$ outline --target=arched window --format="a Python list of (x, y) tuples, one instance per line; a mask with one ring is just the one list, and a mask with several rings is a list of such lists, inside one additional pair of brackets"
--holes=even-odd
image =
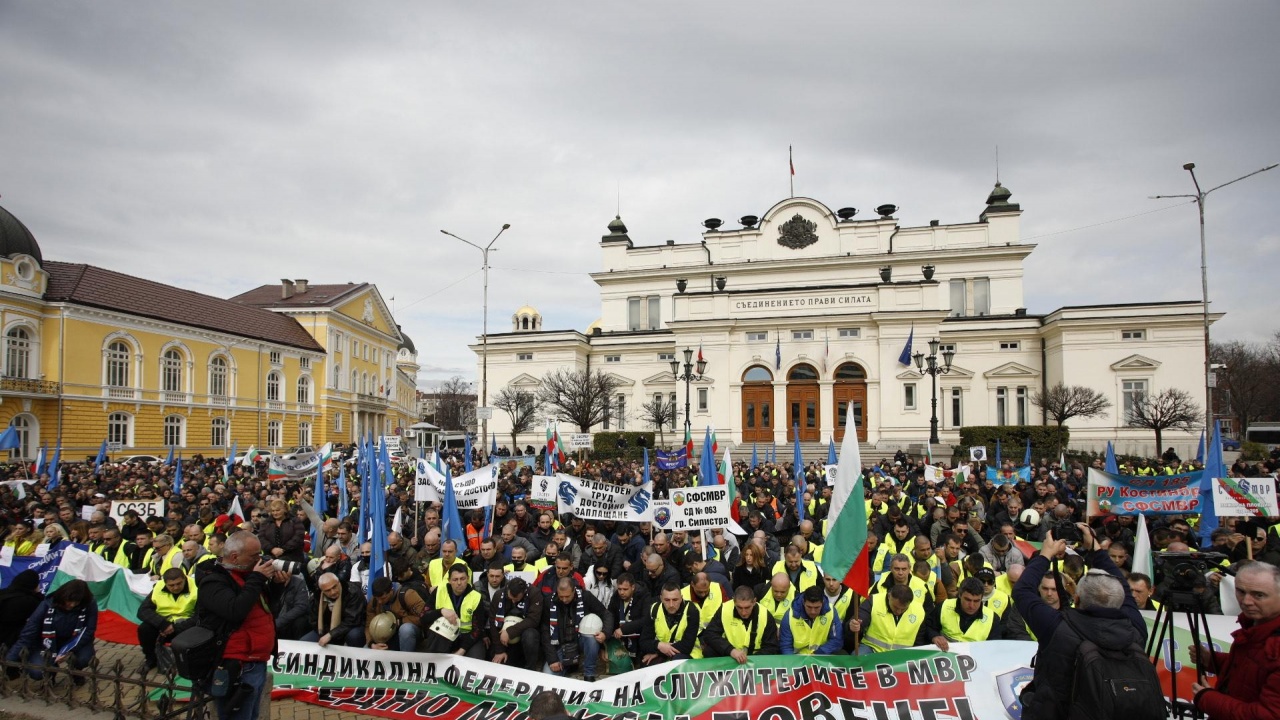
[(281, 377), (277, 372), (272, 372), (268, 374), (266, 382), (266, 399), (269, 401), (279, 401), (281, 398)]
[(753, 366), (744, 373), (743, 378), (743, 382), (770, 382), (773, 380), (772, 373), (767, 369), (762, 366)]
[(31, 347), (29, 334), (24, 328), (16, 327), (8, 331), (6, 335), (6, 363), (4, 373), (6, 377), (19, 378), (29, 378), (30, 366), (30, 357)]
[(854, 363), (846, 363), (837, 368), (835, 375), (835, 380), (853, 380), (858, 381), (866, 379), (866, 374), (864, 369), (860, 366)]
[(357, 370), (353, 370), (351, 374), (351, 381), (349, 389), (352, 392), (359, 392), (359, 374)]
[(174, 347), (164, 352), (162, 357), (161, 368), (162, 388), (163, 392), (178, 393), (183, 392), (183, 370), (184, 358), (182, 353)]
[(307, 422), (301, 422), (298, 427), (298, 445), (311, 445), (311, 424)]
[(36, 423), (30, 415), (21, 414), (14, 417), (11, 423), (13, 428), (17, 431), (19, 441), (18, 446), (11, 451), (10, 456), (16, 458), (33, 458), (36, 454), (35, 444), (37, 440)]
[(788, 375), (788, 381), (814, 381), (818, 380), (818, 375), (816, 371), (812, 366), (805, 364), (800, 364), (791, 369)]
[(523, 319), (522, 317), (522, 329), (527, 330), (529, 329), (529, 319), (528, 317), (524, 317)]
[[(298, 379), (297, 386), (297, 402), (300, 404), (311, 404), (311, 386), (310, 377), (303, 376)], [(299, 443), (303, 445), (308, 443)]]
[(371, 379), (370, 388), (370, 392), (375, 394), (382, 395), (383, 393), (383, 389), (379, 383), (379, 376), (375, 373)]
[(228, 426), (227, 419), (222, 417), (217, 417), (212, 420), (211, 425), (210, 445), (216, 448), (225, 448), (228, 444)]
[(114, 341), (108, 345), (106, 382), (108, 386), (122, 388), (130, 387), (130, 366), (131, 352), (129, 347), (124, 341)]
[(369, 376), (367, 373), (363, 373), (361, 381), (361, 394), (369, 394)]
[(124, 446), (131, 446), (130, 435), (132, 417), (128, 413), (117, 412), (108, 415), (107, 439), (108, 443)]
[(223, 398), (227, 397), (228, 393), (228, 386), (227, 382), (228, 374), (228, 366), (227, 361), (224, 357), (216, 356), (211, 360), (210, 365), (209, 393), (211, 397)]
[(185, 447), (185, 418), (180, 415), (168, 415), (164, 421), (164, 445), (167, 447)]
[(333, 372), (332, 387), (335, 389), (340, 389), (342, 376), (342, 369), (341, 364), (335, 363)]

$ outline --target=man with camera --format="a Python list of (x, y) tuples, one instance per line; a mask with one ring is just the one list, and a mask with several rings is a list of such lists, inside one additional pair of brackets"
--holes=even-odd
[(271, 559), (263, 556), (260, 542), (254, 534), (242, 530), (228, 537), (220, 562), (212, 567), (200, 581), (195, 614), (199, 624), (226, 638), (221, 661), (214, 672), (210, 691), (220, 720), (249, 720), (257, 717), (262, 691), (266, 681), (267, 665), (275, 650), (276, 636), (272, 607), (277, 604), (288, 576), (276, 569)]
[[(1105, 550), (1101, 549), (1088, 525), (1061, 523), (1048, 531), (1039, 554), (1029, 560), (1013, 592), (1014, 604), (1039, 644), (1033, 680), (1022, 692), (1023, 720), (1066, 718), (1074, 704), (1092, 702), (1095, 698), (1074, 697), (1073, 683), (1076, 677), (1078, 649), (1086, 639), (1106, 650), (1120, 650), (1143, 646), (1147, 635), (1145, 623), (1128, 588), (1126, 577), (1114, 564)], [(1043, 579), (1053, 563), (1066, 553), (1069, 539), (1078, 542), (1077, 549), (1091, 569), (1077, 584), (1074, 600), (1075, 610), (1055, 608), (1046, 603), (1039, 589)], [(1153, 711), (1160, 717), (1164, 717), (1164, 702), (1156, 684)], [(1155, 670), (1148, 665), (1152, 678)]]
[(1192, 685), (1195, 707), (1215, 720), (1275, 717), (1276, 708), (1280, 706), (1280, 569), (1273, 565), (1257, 561), (1248, 561), (1240, 565), (1236, 574), (1236, 599), (1242, 611), (1238, 619), (1241, 628), (1232, 634), (1233, 641), (1229, 653), (1212, 652), (1197, 646), (1189, 647), (1191, 660), (1199, 665), (1203, 662), (1202, 669), (1217, 675), (1216, 688), (1211, 688), (1198, 682)]

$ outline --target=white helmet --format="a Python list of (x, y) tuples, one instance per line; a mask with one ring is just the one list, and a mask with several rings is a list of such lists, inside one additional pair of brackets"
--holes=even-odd
[[(523, 621), (522, 617), (514, 615), (507, 615), (504, 619), (502, 627), (503, 630), (508, 630), (515, 625)], [(511, 638), (512, 642), (518, 642), (520, 638)]]
[(1032, 508), (1027, 508), (1019, 515), (1019, 520), (1022, 524), (1030, 526), (1039, 526), (1041, 518), (1039, 512)]
[(594, 614), (586, 614), (579, 624), (579, 632), (583, 635), (594, 635), (603, 631), (603, 623), (600, 617)]
[(439, 635), (447, 640), (452, 641), (456, 639), (458, 634), (458, 627), (441, 616), (431, 625), (430, 630)]

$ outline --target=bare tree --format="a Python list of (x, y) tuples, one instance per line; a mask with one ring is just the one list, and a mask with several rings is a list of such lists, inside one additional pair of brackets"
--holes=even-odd
[(1277, 404), (1280, 400), (1280, 355), (1277, 347), (1235, 341), (1216, 345), (1211, 346), (1212, 363), (1223, 366), (1215, 369), (1218, 381), (1214, 397), (1215, 412), (1233, 415), (1242, 434), (1253, 422), (1275, 419)]
[(511, 421), (512, 452), (517, 454), (519, 434), (531, 430), (534, 426), (541, 409), (541, 404), (536, 394), (508, 386), (503, 388), (494, 398), (493, 405), (507, 413)]
[(539, 399), (550, 418), (570, 422), (577, 426), (579, 432), (589, 432), (592, 426), (602, 423), (610, 413), (610, 402), (621, 381), (616, 376), (602, 372), (598, 369), (593, 372), (586, 369), (571, 369), (563, 367), (546, 373), (541, 380)]
[(1060, 428), (1066, 421), (1074, 417), (1092, 418), (1105, 416), (1112, 403), (1101, 392), (1085, 386), (1075, 385), (1068, 386), (1060, 382), (1043, 392), (1037, 391), (1032, 394), (1031, 402), (1045, 411), (1048, 417), (1052, 418)]
[(441, 385), (438, 393), (435, 424), (446, 430), (467, 430), (475, 426), (476, 396), (470, 384), (460, 376), (455, 376)]
[(1189, 392), (1175, 388), (1169, 388), (1155, 394), (1141, 394), (1136, 397), (1128, 414), (1127, 422), (1129, 426), (1149, 429), (1154, 431), (1156, 444), (1156, 456), (1162, 452), (1163, 444), (1162, 432), (1169, 429), (1181, 429), (1192, 432), (1203, 420), (1203, 413)]
[(663, 433), (663, 427), (675, 428), (677, 420), (677, 404), (664, 395), (658, 394), (650, 401), (641, 405), (638, 418), (658, 430), (660, 444), (665, 445), (665, 439)]

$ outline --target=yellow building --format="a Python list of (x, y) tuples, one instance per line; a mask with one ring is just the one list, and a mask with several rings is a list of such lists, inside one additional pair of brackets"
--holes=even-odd
[(413, 423), (417, 362), (412, 342), (402, 337), (373, 284), (306, 287), (305, 280), (272, 287), (280, 302), (268, 302), (261, 287), (229, 301), (88, 265), (44, 260), (34, 236), (16, 217), (0, 207), (0, 329), (5, 339), (0, 371), (0, 427), (11, 424), (19, 429), (23, 445), (12, 456), (32, 459), (42, 443), (52, 448), (61, 440), (64, 460), (94, 455), (105, 437), (114, 454), (165, 454), (171, 446), (188, 456), (199, 452), (221, 456), (234, 444), (277, 450), (291, 446), (351, 441), (367, 431), (386, 433)]

